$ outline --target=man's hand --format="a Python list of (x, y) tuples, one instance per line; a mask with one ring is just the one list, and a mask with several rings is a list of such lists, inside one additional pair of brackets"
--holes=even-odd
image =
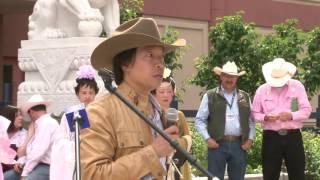
[(18, 163), (14, 165), (14, 171), (16, 171), (18, 173), (22, 173), (23, 167), (23, 165)]
[(281, 112), (280, 114), (279, 112), (279, 117), (281, 121), (288, 121), (292, 120), (292, 116), (291, 112)]
[(247, 151), (251, 148), (253, 141), (254, 140), (249, 139), (247, 139), (241, 146), (242, 149), (246, 151)]
[(207, 141), (208, 147), (214, 149), (219, 148), (219, 144), (212, 138), (209, 138)]
[(273, 122), (277, 120), (279, 120), (279, 115), (271, 114), (267, 114), (266, 116), (265, 114), (264, 121), (269, 122)]
[[(174, 151), (173, 147), (171, 147), (171, 146), (162, 136), (158, 136), (154, 141), (152, 144), (152, 146), (156, 152), (159, 157), (163, 157), (171, 155)], [(172, 139), (177, 139), (179, 136), (179, 130), (177, 126), (172, 126), (168, 128), (164, 130), (164, 132), (169, 135)]]

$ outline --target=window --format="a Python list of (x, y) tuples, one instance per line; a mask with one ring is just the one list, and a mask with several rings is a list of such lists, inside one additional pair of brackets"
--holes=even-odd
[(13, 82), (12, 81), (13, 69), (11, 65), (4, 65), (3, 68), (3, 99), (4, 103), (9, 104), (13, 103), (12, 102), (12, 86)]

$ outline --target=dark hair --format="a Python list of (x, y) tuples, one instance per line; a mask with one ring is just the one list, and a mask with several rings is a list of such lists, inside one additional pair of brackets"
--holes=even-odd
[[(8, 133), (17, 131), (18, 129), (15, 128), (14, 124), (16, 116), (16, 114), (18, 111), (18, 109), (16, 108), (6, 106), (6, 107), (1, 108), (0, 115), (1, 115), (11, 121), (11, 122), (7, 130)], [(19, 128), (22, 129), (22, 128), (23, 127)]]
[(113, 71), (115, 79), (116, 84), (118, 85), (122, 82), (124, 77), (122, 67), (124, 65), (128, 65), (132, 62), (134, 55), (135, 57), (136, 52), (136, 48), (131, 48), (133, 49), (130, 49), (123, 51), (115, 56), (112, 63), (113, 65)]
[(30, 110), (37, 111), (46, 111), (46, 106), (43, 104), (39, 104), (41, 105), (37, 105), (30, 108)]
[(94, 89), (95, 93), (97, 94), (99, 90), (97, 83), (95, 80), (96, 79), (91, 79), (81, 78), (83, 79), (78, 78), (76, 79), (77, 85), (74, 89), (76, 94), (78, 95), (81, 87), (88, 87)]
[[(171, 77), (166, 77), (168, 78), (163, 78), (162, 82), (167, 82), (171, 84), (173, 90), (175, 90), (175, 82), (173, 78)], [(155, 89), (150, 92), (154, 95), (156, 94), (156, 89)]]

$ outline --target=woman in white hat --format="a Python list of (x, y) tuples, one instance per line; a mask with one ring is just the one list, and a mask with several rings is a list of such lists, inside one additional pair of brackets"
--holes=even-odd
[[(166, 156), (170, 155), (173, 151), (171, 146), (132, 111), (113, 94), (108, 94), (96, 100), (87, 107), (88, 116), (90, 120), (90, 128), (83, 129), (81, 133), (81, 171), (83, 180), (122, 179), (157, 179), (162, 180), (165, 174), (165, 164)], [(91, 57), (91, 62), (94, 68), (98, 70), (102, 68), (106, 68), (113, 71), (116, 83), (118, 86), (117, 91), (126, 98), (155, 123), (158, 127), (163, 129), (163, 124), (161, 120), (161, 109), (159, 105), (149, 92), (159, 86), (162, 80), (164, 68), (164, 57), (165, 53), (178, 47), (185, 45), (185, 40), (179, 40), (171, 45), (163, 43), (160, 38), (160, 34), (156, 22), (150, 18), (138, 18), (120, 25), (115, 31), (113, 35), (98, 46), (94, 51)], [(175, 125), (165, 130), (166, 133), (175, 138), (178, 136), (178, 129)]]
[(261, 123), (263, 128), (262, 157), (263, 176), (265, 180), (270, 180), (279, 179), (283, 159), (284, 158), (290, 180), (304, 180), (305, 158), (303, 143), (300, 130), (303, 126), (303, 121), (308, 118), (312, 110), (311, 106), (308, 100), (307, 94), (303, 85), (300, 81), (291, 78), (295, 74), (296, 68), (293, 64), (288, 62), (281, 58), (277, 58), (263, 65), (262, 70), (266, 83), (260, 86), (257, 90), (253, 101), (252, 114), (255, 120)]

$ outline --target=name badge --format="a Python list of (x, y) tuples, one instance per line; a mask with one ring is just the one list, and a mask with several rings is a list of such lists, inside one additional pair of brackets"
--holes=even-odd
[(227, 122), (234, 121), (235, 120), (235, 116), (232, 114), (227, 114), (226, 116), (226, 120)]

